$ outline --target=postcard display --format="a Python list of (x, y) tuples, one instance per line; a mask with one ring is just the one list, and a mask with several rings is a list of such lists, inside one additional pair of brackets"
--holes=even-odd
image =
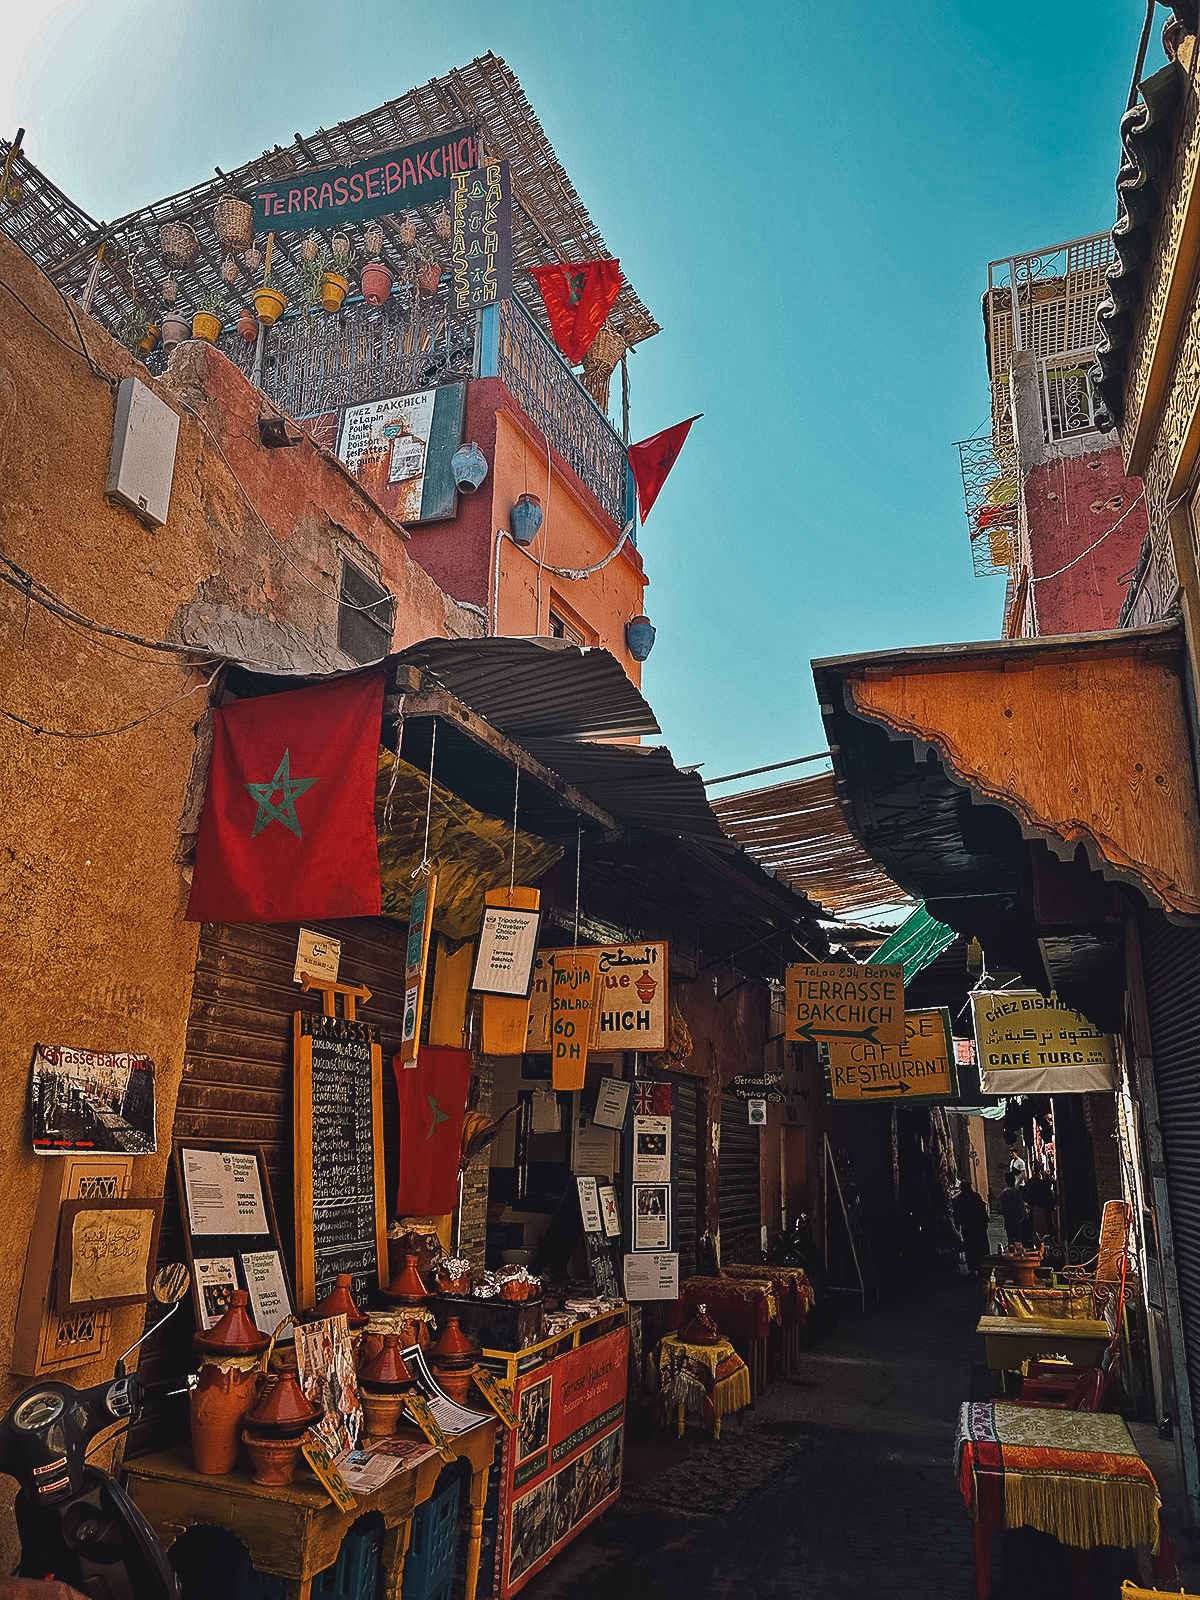
[(623, 1134), (622, 1162), (628, 1249), (624, 1264), (626, 1296), (632, 1302), (677, 1298), (678, 1260), (674, 1198), (676, 1193), (675, 1172), (677, 1157), (673, 1114), (675, 1090), (669, 1080), (642, 1078), (632, 1084), (631, 1103)]

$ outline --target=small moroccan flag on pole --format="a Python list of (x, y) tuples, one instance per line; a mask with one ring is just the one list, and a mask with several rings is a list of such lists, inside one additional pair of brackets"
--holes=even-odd
[(538, 284), (556, 342), (570, 363), (579, 364), (588, 352), (616, 299), (623, 281), (618, 259), (581, 263), (551, 265), (528, 269)]
[(629, 447), (628, 457), (637, 487), (640, 518), (644, 524), (655, 501), (682, 448), (691, 426), (703, 413), (690, 418)]

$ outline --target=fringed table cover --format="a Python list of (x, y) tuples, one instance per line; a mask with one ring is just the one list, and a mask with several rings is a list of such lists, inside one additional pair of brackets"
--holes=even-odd
[(1097, 1298), (1090, 1286), (1075, 1286), (1068, 1288), (1048, 1288), (1018, 1289), (1008, 1285), (994, 1285), (989, 1295), (988, 1312), (992, 1315), (1038, 1320), (1045, 1318), (1094, 1320), (1098, 1317)]
[(1153, 1475), (1138, 1453), (1124, 1420), (1115, 1415), (1028, 1408), (1003, 1403), (966, 1403), (961, 1407), (955, 1451), (960, 1493), (976, 1521), (981, 1513), (980, 1476), (1001, 1478), (1004, 1528), (1034, 1527), (1076, 1548), (1089, 1549), (1103, 1544), (1129, 1549), (1143, 1544), (1158, 1552), (1160, 1498)]
[(749, 1370), (726, 1338), (711, 1344), (685, 1343), (672, 1333), (661, 1338), (656, 1352), (651, 1355), (651, 1383), (657, 1390), (664, 1415), (676, 1414), (678, 1434), (682, 1437), (687, 1422), (711, 1427), (715, 1438), (719, 1439), (722, 1418), (745, 1409), (752, 1403)]

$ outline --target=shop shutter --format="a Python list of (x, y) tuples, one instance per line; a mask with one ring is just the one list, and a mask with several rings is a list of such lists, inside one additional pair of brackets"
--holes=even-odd
[(759, 1128), (748, 1123), (748, 1105), (728, 1090), (722, 1094), (719, 1172), (719, 1209), (722, 1263), (758, 1261), (761, 1255), (761, 1230)]
[(682, 1279), (697, 1273), (698, 1205), (698, 1106), (697, 1079), (676, 1075), (672, 1080), (674, 1091), (675, 1195), (674, 1248), (679, 1252), (679, 1275)]
[(1164, 1149), (1171, 1224), (1193, 1410), (1200, 1395), (1200, 932), (1174, 927), (1158, 912), (1141, 918), (1142, 952), (1159, 1120)]

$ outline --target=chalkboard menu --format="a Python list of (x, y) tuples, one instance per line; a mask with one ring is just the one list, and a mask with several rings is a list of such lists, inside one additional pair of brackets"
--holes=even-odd
[(383, 1173), (381, 1094), (381, 1055), (378, 1028), (356, 1020), (298, 1013), (295, 1017), (296, 1073), (295, 1093), (296, 1251), (297, 1297), (301, 1309), (310, 1309), (333, 1290), (338, 1273), (351, 1274), (353, 1295), (362, 1307), (376, 1286), (386, 1286), (387, 1249)]

